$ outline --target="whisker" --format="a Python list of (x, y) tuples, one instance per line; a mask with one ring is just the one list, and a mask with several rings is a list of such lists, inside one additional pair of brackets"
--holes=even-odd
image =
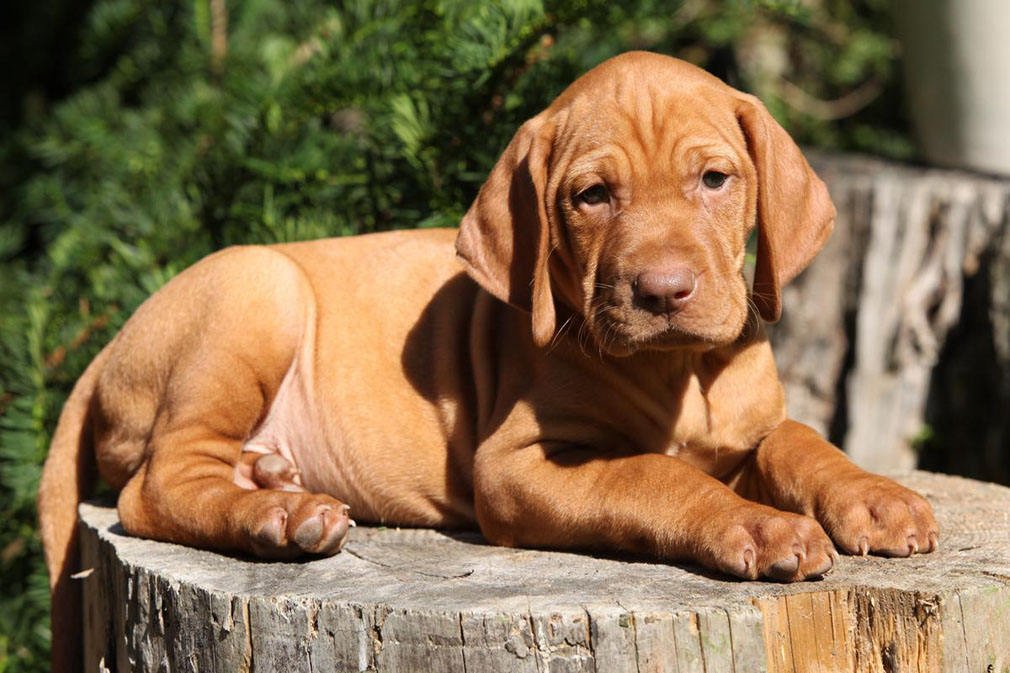
[(585, 357), (588, 357), (588, 353), (586, 351), (585, 344), (583, 338), (585, 334), (588, 324), (588, 320), (582, 320), (580, 326), (579, 330), (577, 334), (577, 342), (581, 351)]
[(574, 312), (568, 318), (555, 333), (555, 334), (548, 347), (548, 350), (553, 350), (559, 342), (562, 337), (563, 337), (565, 330), (569, 328), (575, 316)]
[(604, 350), (609, 351), (610, 347), (615, 343), (619, 333), (618, 325), (612, 320), (602, 320), (602, 317), (605, 312), (618, 307), (616, 304), (605, 304), (596, 308), (593, 314), (597, 322), (602, 322), (604, 326), (604, 331), (597, 343), (599, 357), (602, 359)]

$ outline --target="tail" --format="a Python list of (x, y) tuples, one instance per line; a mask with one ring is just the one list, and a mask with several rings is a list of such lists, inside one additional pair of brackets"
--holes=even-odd
[(38, 495), (38, 511), (45, 558), (50, 577), (52, 638), (51, 669), (54, 673), (79, 670), (82, 665), (81, 633), (82, 623), (80, 588), (74, 586), (71, 577), (78, 562), (77, 508), (87, 492), (90, 478), (89, 469), (93, 456), (89, 434), (89, 409), (98, 378), (108, 357), (110, 346), (106, 346), (90, 364), (73, 389), (62, 411), (43, 470)]

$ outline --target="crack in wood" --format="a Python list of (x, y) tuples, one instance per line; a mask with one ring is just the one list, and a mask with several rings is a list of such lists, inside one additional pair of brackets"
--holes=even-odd
[(377, 560), (364, 555), (350, 548), (346, 547), (341, 551), (366, 562), (391, 570), (407, 572), (427, 577), (443, 579), (459, 579), (468, 577), (474, 574), (475, 570), (472, 568), (460, 573), (450, 574), (434, 573), (415, 569), (409, 567), (404, 564), (392, 564)]

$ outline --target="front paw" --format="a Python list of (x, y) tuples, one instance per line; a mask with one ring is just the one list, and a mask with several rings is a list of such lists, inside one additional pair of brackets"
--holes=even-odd
[(840, 549), (849, 554), (875, 554), (894, 557), (906, 557), (918, 553), (933, 552), (938, 546), (938, 528), (930, 504), (919, 495), (889, 479), (875, 475), (868, 474), (834, 483), (818, 499), (816, 516)]
[(708, 520), (699, 555), (701, 562), (725, 572), (747, 579), (765, 578), (789, 582), (820, 577), (832, 568), (837, 555), (831, 541), (818, 523), (810, 517), (780, 511), (761, 505), (749, 505), (724, 512)]

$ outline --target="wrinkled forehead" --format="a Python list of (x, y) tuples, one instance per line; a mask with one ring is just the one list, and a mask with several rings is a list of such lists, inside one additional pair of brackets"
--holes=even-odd
[(559, 112), (565, 118), (555, 139), (556, 152), (575, 164), (590, 164), (599, 159), (614, 159), (615, 152), (621, 155), (622, 164), (663, 166), (671, 162), (687, 167), (721, 160), (736, 168), (747, 161), (746, 141), (736, 115), (737, 101), (726, 92), (701, 84), (686, 86), (673, 82), (642, 81), (631, 78), (600, 83), (570, 98)]

